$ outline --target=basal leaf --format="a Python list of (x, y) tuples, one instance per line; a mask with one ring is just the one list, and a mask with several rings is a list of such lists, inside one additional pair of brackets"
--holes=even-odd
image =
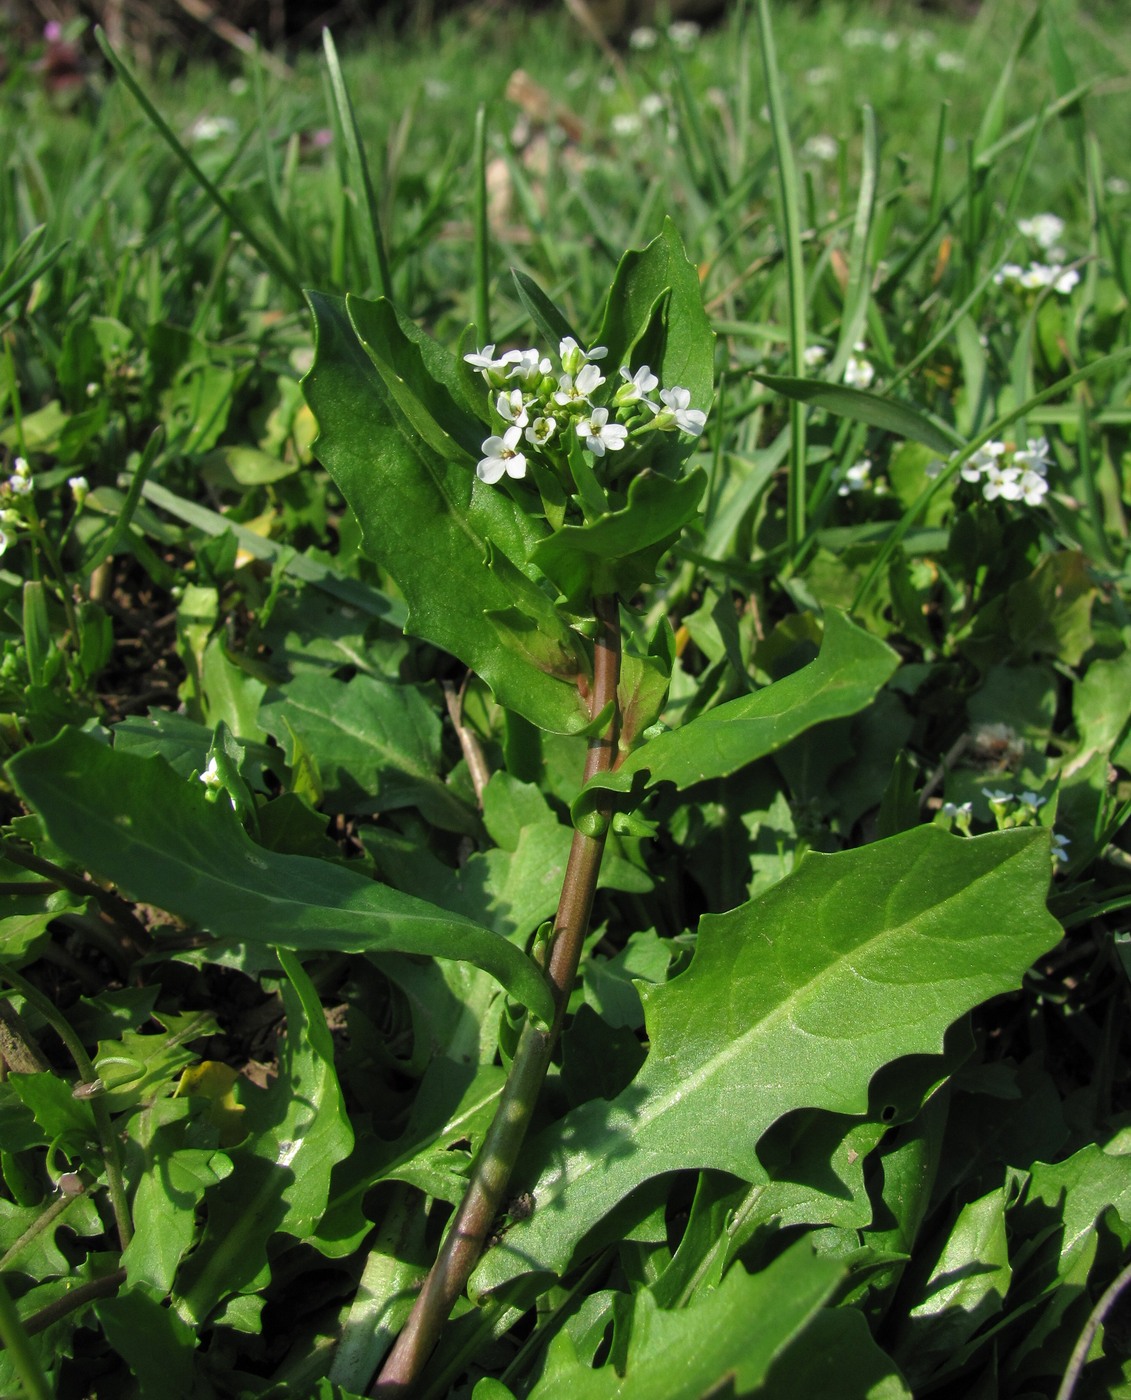
[(329, 810), (367, 815), (415, 805), (428, 820), (443, 829), (466, 833), (476, 830), (475, 814), (441, 777), (440, 722), (437, 713), (417, 688), (385, 682), (360, 674), (342, 682), (330, 676), (309, 673), (297, 676), (287, 684), (281, 697), (260, 708), (260, 721), (276, 738), (292, 763), (296, 735), (315, 759)]
[(206, 1195), (207, 1223), (203, 1239), (178, 1275), (174, 1310), (184, 1321), (199, 1326), (231, 1295), (252, 1291), (267, 1265), (267, 1242), (278, 1231), (303, 1239), (311, 1233), (326, 1208), (332, 1167), (347, 1156), (355, 1141), (334, 1068), (332, 1040), (318, 995), (296, 958), (284, 952), (279, 955), (287, 976), (282, 988), (287, 1016), (287, 1035), (281, 1056), (280, 1072), (268, 1090), (255, 1093), (246, 1104), (251, 1130), (246, 1146), (229, 1154), (235, 1170)]
[[(486, 566), (489, 544), (518, 563), (527, 557), (538, 536), (506, 493), (477, 481), (473, 457), (453, 437), (454, 423), (436, 429), (452, 439), (452, 451), (446, 455), (420, 436), (403, 402), (396, 404), (341, 300), (311, 293), (309, 298), (316, 325), (316, 359), (302, 384), (319, 425), (318, 454), (354, 511), (362, 527), (366, 551), (393, 576), (409, 606), (408, 630), (451, 652), (485, 680), (501, 705), (515, 709), (541, 728), (557, 732), (581, 732), (591, 719), (573, 681), (538, 669), (516, 649), (500, 646), (498, 632), (490, 617), (512, 606), (514, 597)], [(351, 299), (350, 310), (367, 331), (372, 330), (361, 303)], [(462, 412), (449, 394), (452, 413)]]
[(660, 1173), (691, 1168), (724, 1170), (750, 1181), (758, 1173), (757, 1145), (763, 1133), (783, 1114), (804, 1106), (860, 1115), (867, 1110), (869, 1081), (879, 1067), (905, 1054), (939, 1052), (947, 1025), (980, 1001), (1016, 986), (1030, 961), (1057, 941), (1060, 929), (1043, 906), (1049, 880), (1048, 834), (1032, 828), (959, 839), (930, 826), (837, 855), (807, 855), (795, 872), (763, 895), (728, 914), (704, 917), (691, 969), (662, 988), (642, 988), (651, 1053), (639, 1075), (615, 1101), (585, 1103), (533, 1142), (520, 1180), (536, 1198), (535, 1213), (486, 1256), (472, 1282), (482, 1292), (530, 1270), (562, 1271), (581, 1237), (637, 1186)]
[(1007, 1190), (1001, 1187), (963, 1206), (927, 1281), (920, 1300), (910, 1311), (897, 1337), (895, 1352), (911, 1382), (922, 1385), (939, 1365), (951, 1357), (983, 1326), (1000, 1313), (1012, 1279), (1005, 1215)]
[(531, 962), (505, 939), (477, 924), (325, 861), (273, 852), (253, 844), (226, 801), (209, 802), (202, 783), (184, 781), (162, 760), (121, 753), (76, 730), (65, 730), (51, 743), (24, 750), (12, 760), (8, 771), (18, 791), (40, 814), (52, 840), (82, 867), (118, 885), (131, 898), (163, 908), (221, 938), (293, 949), (350, 952), (400, 951), (470, 960), (499, 979), (519, 999), (546, 1017), (553, 1010), (544, 979)]
[(801, 1333), (834, 1289), (844, 1270), (839, 1260), (815, 1255), (808, 1240), (799, 1240), (759, 1275), (748, 1275), (740, 1265), (731, 1269), (716, 1288), (706, 1289), (686, 1308), (666, 1310), (658, 1307), (647, 1289), (635, 1295), (624, 1373), (619, 1375), (611, 1361), (596, 1369), (583, 1362), (564, 1374), (560, 1366), (530, 1393), (530, 1400), (549, 1400), (567, 1393), (573, 1400), (699, 1400), (703, 1396), (717, 1393), (754, 1394), (776, 1355)]
[(574, 817), (594, 806), (601, 790), (628, 793), (639, 775), (644, 775), (649, 785), (672, 781), (680, 789), (710, 778), (723, 777), (779, 748), (811, 726), (855, 713), (867, 706), (897, 667), (899, 657), (884, 643), (852, 624), (844, 614), (830, 608), (826, 613), (825, 632), (819, 656), (807, 666), (761, 690), (709, 710), (681, 728), (666, 732), (630, 753), (614, 774), (592, 779), (574, 805)]
[(794, 1400), (798, 1397), (836, 1396), (837, 1400), (911, 1400), (912, 1395), (893, 1362), (874, 1341), (865, 1318), (851, 1307), (823, 1308), (772, 1365), (763, 1385), (757, 1393), (759, 1400)]

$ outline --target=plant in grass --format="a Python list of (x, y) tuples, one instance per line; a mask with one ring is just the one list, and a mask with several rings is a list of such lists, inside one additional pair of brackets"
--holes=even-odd
[[(2, 960), (30, 989), (12, 994), (24, 1067), (0, 1088), (3, 1238), (24, 1387), (82, 1368), (66, 1351), (101, 1331), (100, 1363), (130, 1369), (143, 1390), (361, 1392), (399, 1329), (445, 1225), (450, 1242), (399, 1355), (414, 1369), (449, 1298), (458, 1314), (419, 1382), (425, 1394), (475, 1382), (496, 1393), (703, 1393), (728, 1382), (767, 1393), (1052, 1393), (1080, 1337), (1095, 1386), (1126, 1382), (1108, 1299), (1128, 1237), (1120, 1027), (1125, 964), (1108, 922), (1127, 900), (1111, 848), (1125, 807), (1127, 678), (1116, 584), (1089, 571), (1081, 544), (1092, 420), (1028, 353), (1024, 317), (1063, 309), (996, 288), (971, 215), (969, 307), (945, 275), (923, 321), (934, 248), (871, 300), (870, 258), (906, 248), (872, 223), (865, 179), (845, 282), (814, 244), (798, 244), (829, 356), (826, 378), (749, 384), (749, 325), (732, 321), (719, 398), (700, 295), (750, 262), (743, 238), (693, 269), (672, 230), (621, 262), (601, 317), (591, 318), (601, 256), (580, 258), (567, 312), (521, 275), (499, 290), (507, 332), (430, 337), (383, 298), (312, 296), (319, 348), (306, 387), (320, 425), (319, 457), (355, 511), (337, 514), (339, 557), (281, 551), (262, 529), (308, 540), (327, 489), (315, 467), (275, 495), (266, 463), (229, 454), (206, 477), (229, 516), (184, 498), (208, 437), (185, 406), (239, 400), (235, 379), (187, 342), (171, 410), (182, 445), (143, 500), (216, 535), (178, 584), (186, 711), (55, 734), (13, 759), (10, 780), (31, 811), (11, 826)], [(258, 1090), (193, 1051), (224, 1044), (193, 993), (233, 981), (286, 1013), (276, 1081)], [(1037, 505), (962, 476), (964, 463), (1012, 434), (1056, 447)], [(808, 432), (791, 461), (793, 549), (784, 526), (778, 388), (803, 404)], [(97, 935), (123, 985), (101, 997), (62, 959)], [(887, 396), (854, 391), (844, 375), (864, 322)], [(689, 200), (747, 164), (715, 155), (695, 134)], [(742, 284), (738, 315), (772, 322), (777, 264)], [(1052, 810), (1073, 841), (1052, 898), (1069, 942), (1046, 911)], [(934, 379), (900, 372), (958, 316), (961, 356), (925, 360)], [(115, 548), (182, 547), (150, 516), (117, 532)], [(1093, 377), (1118, 442), (1118, 364)], [(103, 884), (177, 917), (139, 926)], [(418, 249), (389, 260), (414, 309)], [(867, 459), (893, 483), (889, 495), (853, 490)], [(348, 1308), (318, 1311), (322, 1278), (339, 1298), (362, 1276)], [(725, 198), (703, 217), (706, 243), (730, 218)], [(70, 990), (54, 1009), (34, 1000), (46, 978)], [(1090, 517), (1118, 550), (1110, 498)], [(982, 347), (974, 293), (994, 298)], [(490, 1249), (460, 1289), (485, 1221)], [(131, 390), (113, 411), (156, 412)], [(258, 578), (236, 547), (274, 563)], [(537, 1096), (529, 1142), (514, 1144)]]

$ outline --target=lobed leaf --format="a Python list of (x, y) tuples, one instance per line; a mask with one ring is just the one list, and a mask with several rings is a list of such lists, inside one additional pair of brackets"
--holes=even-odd
[(131, 898), (163, 908), (221, 938), (299, 950), (349, 952), (397, 951), (468, 960), (492, 974), (518, 999), (544, 1017), (553, 1009), (543, 976), (519, 949), (488, 929), (318, 858), (273, 853), (253, 843), (226, 802), (209, 802), (202, 784), (184, 781), (162, 760), (120, 752), (76, 730), (65, 730), (52, 742), (22, 751), (9, 763), (9, 775), (22, 797), (38, 811), (53, 842), (80, 866), (115, 884)]
[(884, 643), (852, 624), (844, 614), (832, 609), (826, 611), (825, 632), (819, 656), (806, 667), (758, 691), (705, 712), (681, 728), (664, 733), (629, 754), (614, 773), (593, 778), (573, 804), (574, 820), (597, 804), (602, 792), (629, 793), (640, 775), (650, 786), (669, 781), (681, 789), (710, 778), (723, 777), (778, 749), (813, 725), (856, 713), (870, 703), (898, 666), (898, 656)]
[(1016, 986), (1029, 962), (1056, 942), (1060, 929), (1043, 905), (1049, 879), (1048, 833), (1026, 828), (964, 840), (930, 825), (851, 852), (806, 855), (796, 871), (760, 897), (727, 914), (703, 917), (691, 969), (662, 988), (641, 988), (651, 1049), (641, 1073), (615, 1100), (587, 1102), (533, 1142), (522, 1174), (538, 1205), (531, 1219), (515, 1226), (481, 1264), (472, 1282), (479, 1293), (532, 1270), (563, 1271), (583, 1235), (636, 1187), (662, 1172), (711, 1168), (754, 1180), (759, 1138), (781, 1115), (804, 1106), (860, 1115), (867, 1109), (869, 1080), (882, 1065), (905, 1054), (938, 1052), (949, 1023), (979, 1002)]

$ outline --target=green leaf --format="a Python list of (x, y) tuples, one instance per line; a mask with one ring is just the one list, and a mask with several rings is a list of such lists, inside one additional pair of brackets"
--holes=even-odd
[(132, 1212), (136, 1231), (122, 1258), (130, 1288), (145, 1288), (162, 1298), (171, 1290), (178, 1267), (192, 1245), (197, 1231), (195, 1211), (206, 1191), (232, 1172), (232, 1161), (224, 1152), (193, 1143), (207, 1135), (215, 1139), (215, 1129), (190, 1121), (194, 1105), (186, 1098), (159, 1100), (139, 1113), (130, 1121), (130, 1148), (139, 1158)]
[(530, 1392), (530, 1400), (549, 1400), (568, 1393), (572, 1400), (615, 1400), (619, 1397), (645, 1397), (649, 1400), (695, 1400), (714, 1393), (751, 1394), (762, 1382), (776, 1354), (803, 1330), (832, 1292), (844, 1271), (838, 1260), (815, 1255), (808, 1241), (799, 1240), (760, 1274), (750, 1276), (739, 1265), (731, 1269), (716, 1288), (703, 1290), (688, 1308), (661, 1310), (647, 1289), (635, 1295), (623, 1374), (618, 1374), (611, 1360), (597, 1370), (579, 1361), (574, 1369), (558, 1368)]
[(836, 1396), (836, 1400), (912, 1400), (912, 1393), (903, 1382), (894, 1363), (876, 1344), (862, 1315), (849, 1306), (820, 1311), (801, 1334), (773, 1364), (764, 1384), (758, 1391), (758, 1400), (794, 1400), (802, 1396)]
[(536, 544), (531, 559), (558, 588), (569, 602), (584, 606), (593, 594), (616, 593), (628, 598), (644, 583), (654, 581), (657, 563), (695, 514), (706, 483), (706, 475), (697, 469), (675, 482), (645, 469), (631, 480), (626, 506), (580, 526), (568, 525)]
[(105, 1098), (112, 1112), (122, 1111), (159, 1092), (171, 1093), (175, 1087), (174, 1078), (177, 1072), (196, 1058), (194, 1053), (184, 1048), (186, 1043), (218, 1033), (219, 1028), (211, 1013), (201, 1011), (179, 1014), (156, 1010), (152, 1017), (162, 1025), (164, 1032), (143, 1034), (127, 1029), (119, 1039), (100, 1041), (94, 1059), (95, 1068), (107, 1091)]
[(121, 1291), (116, 1296), (98, 1301), (94, 1308), (109, 1344), (126, 1362), (136, 1381), (139, 1400), (162, 1400), (173, 1395), (191, 1395), (193, 1388), (195, 1330), (158, 1299), (144, 1292), (135, 1289)]
[[(557, 818), (540, 792), (502, 771), (494, 773), (484, 791), (484, 822), (497, 847), (473, 853), (456, 869), (439, 861), (412, 839), (382, 833), (364, 838), (367, 848), (373, 852), (379, 871), (396, 886), (524, 943), (534, 929), (556, 911), (573, 835), (572, 830)], [(652, 887), (646, 875), (608, 851), (602, 865), (598, 887), (625, 889), (639, 893)]]
[(619, 264), (608, 295), (604, 318), (596, 341), (609, 349), (608, 363), (615, 367), (628, 362), (633, 346), (648, 328), (656, 304), (666, 291), (670, 291), (666, 320), (666, 335), (661, 360), (650, 364), (665, 389), (679, 385), (689, 390), (692, 405), (707, 412), (712, 404), (714, 386), (714, 334), (704, 311), (698, 271), (688, 259), (673, 220), (665, 218), (661, 233), (641, 251), (626, 251)]
[(511, 268), (511, 274), (519, 299), (539, 331), (546, 336), (555, 352), (559, 342), (568, 337), (581, 344), (583, 340), (572, 327), (564, 313), (538, 285), (534, 280), (517, 268)]
[(692, 967), (662, 988), (642, 988), (651, 1053), (641, 1073), (615, 1101), (585, 1104), (533, 1141), (521, 1176), (538, 1203), (531, 1220), (516, 1225), (482, 1263), (472, 1283), (480, 1293), (529, 1270), (563, 1271), (579, 1239), (639, 1184), (665, 1171), (714, 1168), (751, 1180), (760, 1137), (781, 1115), (804, 1106), (860, 1115), (867, 1110), (869, 1081), (879, 1067), (902, 1055), (939, 1052), (947, 1025), (980, 1001), (1016, 986), (1030, 961), (1058, 940), (1059, 927), (1043, 906), (1049, 880), (1047, 833), (1022, 829), (966, 839), (925, 826), (859, 850), (805, 857), (795, 872), (763, 895), (726, 915), (703, 917)]
[(305, 672), (288, 683), (281, 698), (261, 707), (259, 721), (278, 741), (292, 766), (296, 735), (316, 761), (329, 811), (369, 815), (415, 805), (430, 822), (446, 830), (468, 833), (477, 829), (475, 814), (441, 778), (441, 727), (438, 715), (419, 690), (411, 686), (390, 684), (359, 673), (346, 682), (324, 675)]
[(824, 636), (819, 656), (807, 666), (761, 690), (709, 710), (681, 728), (664, 733), (630, 753), (615, 773), (591, 780), (572, 807), (575, 820), (598, 802), (603, 791), (626, 793), (633, 789), (636, 775), (643, 775), (649, 785), (672, 781), (680, 789), (710, 778), (723, 777), (779, 748), (813, 725), (856, 713), (872, 700), (898, 666), (898, 656), (885, 644), (851, 623), (843, 614), (830, 608), (826, 613)]
[(980, 1198), (963, 1206), (924, 1287), (922, 1298), (910, 1311), (896, 1343), (895, 1352), (912, 1384), (921, 1384), (991, 1319), (1000, 1314), (1012, 1279), (1005, 1219), (1006, 1189), (1000, 1187)]
[(246, 1107), (252, 1131), (245, 1149), (231, 1153), (234, 1172), (206, 1195), (208, 1216), (204, 1236), (179, 1275), (174, 1309), (181, 1319), (199, 1327), (230, 1295), (252, 1291), (267, 1267), (267, 1242), (277, 1231), (306, 1239), (327, 1207), (331, 1169), (352, 1149), (354, 1137), (334, 1068), (333, 1042), (318, 995), (295, 956), (281, 951), (279, 957), (288, 978), (282, 988), (287, 1018), (287, 1035), (281, 1056), (280, 1072), (268, 1090), (254, 1095)]
[(919, 442), (948, 458), (963, 442), (958, 434), (946, 429), (909, 406), (872, 393), (822, 381), (752, 373), (752, 377), (773, 391), (793, 400), (887, 431), (899, 437)]
[[(402, 403), (396, 403), (349, 317), (346, 302), (312, 293), (309, 298), (316, 325), (317, 358), (302, 384), (319, 425), (318, 454), (360, 521), (367, 552), (394, 577), (409, 606), (408, 630), (451, 652), (485, 680), (501, 705), (515, 709), (539, 727), (562, 733), (583, 732), (591, 719), (573, 681), (539, 669), (515, 649), (500, 646), (498, 630), (490, 617), (514, 605), (514, 597), (486, 563), (490, 546), (514, 561), (524, 561), (538, 536), (506, 493), (477, 481), (473, 457), (465, 450), (462, 411), (451, 394), (424, 399), (419, 382), (397, 388)], [(432, 442), (451, 442), (451, 454), (440, 453), (413, 428), (425, 410), (443, 414), (428, 436)], [(352, 298), (348, 309), (372, 333), (371, 307)], [(420, 351), (426, 370), (436, 368)], [(386, 315), (381, 328), (392, 334)]]
[(252, 843), (226, 802), (209, 803), (202, 784), (185, 782), (163, 761), (118, 752), (75, 730), (66, 730), (49, 744), (27, 749), (10, 761), (9, 774), (19, 793), (40, 813), (51, 839), (84, 869), (115, 883), (133, 899), (163, 908), (219, 937), (282, 948), (347, 952), (399, 951), (470, 960), (497, 978), (513, 995), (544, 1017), (552, 1014), (552, 1001), (540, 971), (517, 949), (493, 932), (347, 870), (316, 859), (274, 853)]

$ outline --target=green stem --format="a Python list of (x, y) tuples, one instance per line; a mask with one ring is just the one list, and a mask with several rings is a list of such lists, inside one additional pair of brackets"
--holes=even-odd
[[(548, 957), (547, 971), (555, 999), (555, 1015), (550, 1027), (527, 1014), (496, 1113), (472, 1169), (468, 1187), (408, 1321), (369, 1394), (386, 1399), (406, 1393), (421, 1372), (482, 1251), (487, 1234), (503, 1206), (508, 1183), (531, 1118), (566, 1013), (591, 912), (604, 846), (608, 812), (602, 812), (594, 834), (574, 833)], [(612, 717), (604, 733), (590, 741), (582, 781), (612, 769), (617, 747), (618, 717), (616, 702), (621, 647), (619, 609), (615, 596), (595, 599), (597, 626), (590, 712), (595, 718), (611, 706)]]
[(147, 951), (151, 942), (150, 935), (133, 913), (129, 905), (112, 892), (81, 876), (72, 873), (28, 851), (12, 840), (0, 838), (0, 855), (17, 865), (43, 877), (56, 886), (67, 889), (79, 897), (93, 899), (127, 939), (132, 950), (140, 956)]
[(67, 1020), (56, 1009), (48, 998), (10, 966), (0, 966), (0, 980), (13, 987), (53, 1028), (64, 1042), (76, 1065), (82, 1086), (89, 1086), (88, 1095), (99, 1136), (111, 1203), (118, 1231), (120, 1248), (124, 1251), (134, 1236), (126, 1193), (118, 1141), (95, 1067), (80, 1040)]
[(0, 1259), (0, 1274), (9, 1269), (22, 1251), (59, 1218), (85, 1190), (85, 1183), (74, 1193), (56, 1197), (41, 1213), (3, 1255)]
[(126, 1269), (122, 1267), (104, 1276), (98, 1277), (76, 1286), (66, 1294), (47, 1305), (28, 1319), (24, 1325), (26, 1333), (30, 1336), (42, 1331), (69, 1314), (100, 1298), (115, 1295), (126, 1278)]
[(18, 1313), (2, 1280), (0, 1280), (0, 1339), (24, 1390), (29, 1400), (51, 1400), (53, 1393), (36, 1354), (30, 1346), (26, 1329), (21, 1323)]

